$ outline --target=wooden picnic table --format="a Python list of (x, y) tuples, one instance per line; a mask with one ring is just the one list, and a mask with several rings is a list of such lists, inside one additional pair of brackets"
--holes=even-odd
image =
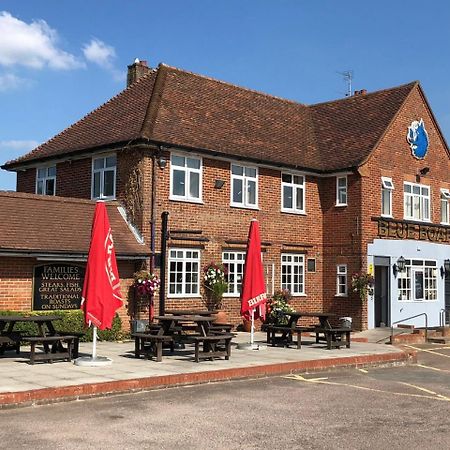
[[(79, 339), (83, 333), (75, 333), (59, 332), (54, 328), (54, 323), (63, 317), (56, 315), (38, 315), (34, 316), (16, 315), (0, 315), (0, 354), (12, 346), (16, 349), (16, 353), (20, 353), (20, 341), (29, 342), (31, 346), (30, 361), (33, 364), (35, 360), (44, 360), (51, 361), (55, 359), (70, 359), (78, 356)], [(36, 324), (38, 330), (38, 334), (33, 336), (23, 335), (18, 331), (14, 329), (15, 325), (20, 323), (32, 323)], [(44, 348), (44, 355), (36, 355), (35, 350), (36, 344), (42, 344)], [(67, 347), (63, 347), (63, 343), (67, 343)]]
[[(267, 343), (273, 345), (281, 345), (289, 347), (292, 344), (296, 343), (298, 349), (301, 349), (301, 336), (302, 332), (314, 332), (317, 328), (324, 329), (332, 329), (329, 319), (337, 315), (333, 313), (296, 311), (284, 314), (288, 317), (288, 323), (285, 325), (266, 325), (267, 339)], [(301, 318), (316, 318), (319, 320), (319, 324), (315, 325), (299, 326), (298, 323)], [(297, 341), (293, 342), (293, 335), (297, 335)]]
[(218, 313), (218, 310), (190, 310), (184, 309), (186, 310), (170, 309), (166, 309), (164, 314), (174, 315), (181, 316), (179, 315), (186, 316), (209, 316), (214, 315)]

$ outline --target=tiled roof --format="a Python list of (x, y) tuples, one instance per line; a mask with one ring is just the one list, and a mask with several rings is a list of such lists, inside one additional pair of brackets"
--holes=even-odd
[(268, 163), (326, 172), (356, 166), (368, 156), (417, 82), (390, 89), (310, 106), (282, 99), (160, 64), (157, 69), (145, 75), (125, 90), (72, 126), (26, 155), (5, 165), (8, 170), (26, 162), (126, 142), (141, 138), (160, 143), (207, 151), (232, 157), (247, 158)]
[[(0, 191), (0, 209), (3, 213), (3, 219), (0, 223), (0, 252), (38, 253), (87, 254), (90, 242), (92, 222), (95, 206), (95, 201), (69, 198), (44, 196), (32, 194)], [(148, 247), (138, 242), (128, 225), (119, 212), (117, 202), (107, 202), (107, 209), (112, 231), (117, 256), (148, 256), (149, 251)]]

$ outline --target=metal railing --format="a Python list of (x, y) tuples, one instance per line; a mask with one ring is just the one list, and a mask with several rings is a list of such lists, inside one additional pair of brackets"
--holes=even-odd
[(428, 317), (426, 313), (423, 313), (408, 317), (392, 323), (391, 326), (391, 344), (393, 339), (394, 333), (394, 325), (422, 316), (425, 316), (425, 340), (427, 340), (428, 332)]
[(441, 327), (443, 327), (450, 323), (450, 308), (442, 308), (440, 311), (440, 315), (439, 322)]

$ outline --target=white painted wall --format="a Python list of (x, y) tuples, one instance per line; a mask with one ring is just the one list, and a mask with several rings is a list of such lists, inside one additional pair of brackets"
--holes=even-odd
[[(438, 326), (440, 311), (445, 306), (444, 291), (444, 280), (440, 275), (440, 267), (443, 266), (445, 259), (450, 259), (450, 246), (447, 245), (415, 240), (399, 240), (375, 239), (372, 244), (368, 244), (368, 265), (374, 263), (374, 256), (391, 257), (391, 266), (389, 271), (391, 279), (390, 280), (391, 289), (390, 296), (391, 323), (417, 314), (424, 313), (428, 314), (428, 326)], [(435, 260), (437, 264), (437, 269), (438, 273), (437, 280), (437, 301), (423, 301), (407, 302), (398, 300), (398, 295), (397, 278), (393, 276), (392, 266), (401, 255), (406, 259), (414, 259)], [(374, 295), (368, 301), (368, 328), (374, 328)], [(405, 322), (416, 326), (424, 326), (425, 321), (424, 316)]]

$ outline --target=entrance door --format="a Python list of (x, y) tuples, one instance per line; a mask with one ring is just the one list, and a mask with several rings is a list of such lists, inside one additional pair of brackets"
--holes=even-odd
[(389, 280), (389, 266), (381, 266), (375, 265), (375, 290), (374, 294), (375, 304), (375, 327), (386, 326), (390, 326), (390, 309)]
[(445, 310), (446, 308), (445, 317), (445, 323), (447, 326), (450, 322), (450, 273), (446, 271), (445, 278)]

